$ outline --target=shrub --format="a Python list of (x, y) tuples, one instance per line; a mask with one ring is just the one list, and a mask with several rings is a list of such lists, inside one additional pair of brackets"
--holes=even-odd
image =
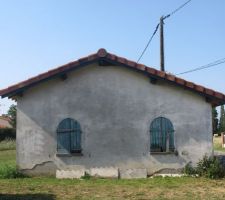
[(213, 179), (217, 179), (225, 177), (225, 169), (224, 167), (216, 157), (209, 157), (205, 155), (197, 164), (197, 167), (192, 167), (190, 163), (189, 163), (184, 167), (183, 172), (188, 175), (196, 175), (204, 177)]
[(205, 155), (202, 160), (201, 160), (197, 163), (197, 167), (196, 170), (200, 177), (201, 176), (202, 176), (213, 179), (223, 178), (225, 175), (225, 169), (218, 159), (219, 158), (213, 157), (209, 157)]
[(196, 169), (190, 164), (192, 163), (188, 163), (187, 166), (186, 164), (183, 170), (183, 173), (189, 175), (196, 175), (197, 174)]
[(19, 178), (23, 178), (28, 177), (26, 176), (20, 172), (19, 171), (15, 166), (6, 165), (2, 165), (1, 167), (0, 165), (0, 179), (8, 179)]

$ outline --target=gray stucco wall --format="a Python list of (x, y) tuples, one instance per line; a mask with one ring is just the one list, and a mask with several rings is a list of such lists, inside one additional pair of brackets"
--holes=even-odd
[[(123, 67), (113, 66), (101, 67), (96, 64), (84, 67), (70, 73), (65, 81), (58, 79), (50, 80), (32, 88), (26, 91), (23, 97), (18, 98), (17, 131), (17, 163), (20, 169), (28, 170), (30, 172), (37, 170), (42, 173), (54, 173), (56, 168), (61, 169), (73, 169), (97, 167), (117, 167), (121, 169), (138, 168), (146, 168), (149, 174), (164, 168), (171, 168), (178, 169), (184, 166), (189, 161), (196, 163), (203, 155), (212, 153), (212, 138), (211, 105), (205, 101), (204, 97), (179, 87), (171, 85), (162, 81), (158, 81), (156, 85), (150, 83), (148, 77), (141, 73)], [(61, 120), (68, 117), (73, 118), (80, 122), (82, 130), (82, 142), (83, 156), (60, 157), (56, 155), (57, 151), (56, 129)], [(150, 141), (149, 130), (151, 121), (155, 118), (160, 116), (166, 117), (171, 120), (175, 129), (175, 147), (180, 155), (150, 155)]]

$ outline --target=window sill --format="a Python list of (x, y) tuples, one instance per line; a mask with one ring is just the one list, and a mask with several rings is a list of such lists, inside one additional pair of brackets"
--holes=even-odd
[(59, 157), (68, 157), (79, 156), (83, 156), (83, 154), (81, 153), (57, 153), (56, 156)]
[(177, 157), (178, 153), (179, 152), (175, 151), (173, 152), (150, 152), (151, 155), (176, 155)]

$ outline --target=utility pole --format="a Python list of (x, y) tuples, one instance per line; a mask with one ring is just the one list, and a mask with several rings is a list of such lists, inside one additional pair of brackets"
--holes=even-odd
[(163, 23), (164, 18), (163, 15), (160, 19), (160, 65), (161, 71), (165, 71), (164, 64), (164, 32), (163, 28), (164, 22)]

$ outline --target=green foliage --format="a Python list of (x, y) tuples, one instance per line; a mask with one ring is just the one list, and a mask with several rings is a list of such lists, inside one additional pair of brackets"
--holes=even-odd
[(218, 132), (218, 127), (219, 129), (218, 124), (218, 114), (216, 108), (212, 108), (212, 120), (213, 130), (213, 134)]
[(12, 128), (0, 128), (0, 141), (8, 139), (16, 139), (16, 130)]
[(15, 130), (16, 126), (16, 117), (17, 109), (16, 105), (12, 104), (9, 109), (7, 113), (7, 115), (10, 119), (10, 123)]
[(218, 159), (219, 158), (213, 157), (209, 157), (205, 155), (197, 164), (197, 167), (195, 168), (188, 163), (185, 167), (183, 171), (185, 174), (190, 175), (197, 175), (199, 176), (208, 178), (213, 179), (217, 179), (225, 177), (225, 168), (223, 167)]
[(222, 105), (221, 108), (220, 115), (219, 130), (221, 132), (225, 132), (225, 114), (224, 105)]
[(216, 179), (223, 178), (225, 175), (225, 170), (223, 166), (221, 165), (218, 159), (213, 159), (215, 160), (211, 163), (209, 168), (207, 172), (207, 177), (212, 179)]
[(0, 141), (0, 151), (5, 150), (15, 150), (16, 148), (16, 143), (15, 139), (12, 139), (8, 138), (2, 141)]
[(7, 165), (1, 165), (0, 168), (0, 179), (8, 179), (19, 178), (23, 178), (28, 177), (18, 171), (15, 166)]
[(197, 174), (197, 173), (195, 168), (189, 163), (186, 165), (185, 166), (183, 170), (183, 173), (188, 175), (192, 175), (190, 176), (195, 175)]
[(197, 164), (197, 166), (196, 170), (199, 176), (202, 176), (213, 179), (223, 178), (225, 174), (225, 170), (223, 166), (220, 163), (218, 159), (219, 158), (213, 157), (209, 157), (205, 155), (202, 160), (200, 160)]
[(80, 178), (86, 180), (87, 180), (91, 179), (91, 175), (89, 173), (85, 172), (85, 175)]
[(16, 166), (16, 150), (3, 150), (5, 151), (0, 151), (0, 168), (3, 164), (4, 165), (8, 164), (6, 165)]

